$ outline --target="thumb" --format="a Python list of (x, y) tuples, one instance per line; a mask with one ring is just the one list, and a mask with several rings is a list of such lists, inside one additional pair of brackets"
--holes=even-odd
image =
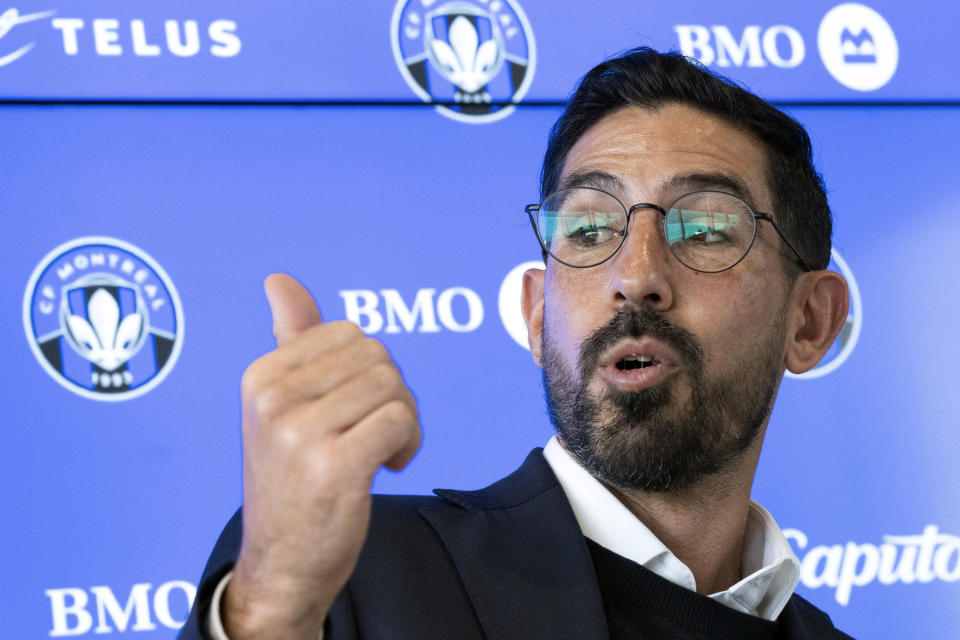
[(322, 322), (320, 311), (312, 296), (304, 286), (291, 276), (280, 273), (273, 273), (266, 278), (263, 285), (273, 318), (273, 331), (279, 347), (288, 342), (307, 329)]

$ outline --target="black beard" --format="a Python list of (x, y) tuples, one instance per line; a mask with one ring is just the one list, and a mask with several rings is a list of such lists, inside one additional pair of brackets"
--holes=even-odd
[[(784, 328), (781, 316), (777, 331), (758, 344), (749, 361), (742, 361), (736, 370), (725, 372), (722, 379), (708, 381), (703, 373), (704, 351), (694, 335), (647, 309), (631, 306), (622, 308), (606, 325), (593, 332), (582, 344), (578, 363), (579, 381), (575, 380), (550, 341), (544, 317), (542, 372), (546, 399), (551, 420), (566, 448), (595, 478), (619, 488), (656, 492), (678, 491), (700, 483), (705, 477), (723, 471), (740, 459), (757, 437), (770, 411), (777, 385)], [(637, 392), (609, 389), (599, 397), (591, 397), (587, 387), (597, 371), (597, 363), (602, 353), (623, 339), (650, 336), (673, 349), (690, 384), (691, 398), (681, 406), (676, 398), (675, 379)]]

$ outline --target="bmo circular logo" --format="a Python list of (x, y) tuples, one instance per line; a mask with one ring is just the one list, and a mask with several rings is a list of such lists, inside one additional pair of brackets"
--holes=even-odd
[(532, 29), (521, 7), (513, 0), (457, 0), (446, 2), (431, 0), (400, 0), (395, 6), (391, 26), (392, 48), (397, 65), (410, 88), (425, 102), (438, 103), (437, 110), (444, 115), (461, 122), (476, 123), (490, 122), (506, 117), (526, 94), (533, 79), (536, 55)]
[(832, 8), (821, 21), (818, 32), (818, 48), (825, 67), (836, 80), (848, 88), (858, 91), (872, 91), (880, 88), (888, 83), (896, 71), (899, 56), (897, 40), (892, 29), (885, 19), (872, 8), (856, 3), (845, 3)]
[(27, 339), (40, 365), (62, 386), (86, 398), (104, 401), (126, 400), (144, 394), (162, 381), (174, 366), (181, 350), (184, 330), (181, 302), (168, 275), (146, 252), (126, 242), (108, 237), (85, 237), (70, 241), (56, 248), (43, 258), (32, 273), (24, 295), (23, 318)]

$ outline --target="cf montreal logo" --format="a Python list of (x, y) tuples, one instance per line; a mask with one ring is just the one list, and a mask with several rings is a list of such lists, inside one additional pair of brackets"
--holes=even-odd
[[(55, 11), (48, 11), (25, 14), (20, 14), (16, 8), (9, 8), (0, 15), (0, 40), (9, 35), (14, 27), (26, 23), (47, 18), (53, 15)], [(26, 54), (34, 47), (35, 42), (29, 42), (8, 53), (0, 54), (0, 67), (10, 64)], [(0, 47), (0, 51), (4, 50)]]
[(879, 13), (863, 4), (847, 3), (833, 8), (822, 19), (818, 32), (818, 48), (825, 67), (836, 80), (848, 88), (859, 91), (870, 91), (878, 89), (887, 84), (894, 74), (898, 63), (898, 45), (891, 27)]
[(167, 274), (149, 255), (132, 245), (112, 238), (86, 237), (66, 243), (50, 252), (34, 270), (25, 292), (23, 316), (27, 338), (39, 362), (49, 374), (63, 386), (84, 397), (109, 401), (129, 399), (141, 395), (156, 386), (174, 366), (182, 344), (183, 324), (180, 300)]
[(507, 116), (526, 93), (532, 80), (535, 63), (535, 46), (531, 28), (522, 10), (514, 0), (459, 0), (445, 3), (437, 0), (400, 0), (394, 10), (391, 33), (395, 59), (409, 86), (426, 102), (436, 102), (441, 113), (456, 120), (474, 123), (494, 121)]

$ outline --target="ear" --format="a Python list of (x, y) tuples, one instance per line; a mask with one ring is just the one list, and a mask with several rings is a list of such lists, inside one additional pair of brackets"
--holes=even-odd
[(527, 327), (528, 341), (532, 357), (537, 365), (541, 365), (543, 323), (544, 301), (544, 291), (545, 269), (532, 268), (524, 272), (522, 284), (522, 296), (521, 303), (523, 316)]
[(849, 296), (846, 280), (839, 274), (831, 271), (816, 271), (801, 275), (793, 288), (785, 357), (786, 367), (793, 373), (799, 374), (812, 369), (820, 360), (833, 343), (845, 323), (848, 314)]

